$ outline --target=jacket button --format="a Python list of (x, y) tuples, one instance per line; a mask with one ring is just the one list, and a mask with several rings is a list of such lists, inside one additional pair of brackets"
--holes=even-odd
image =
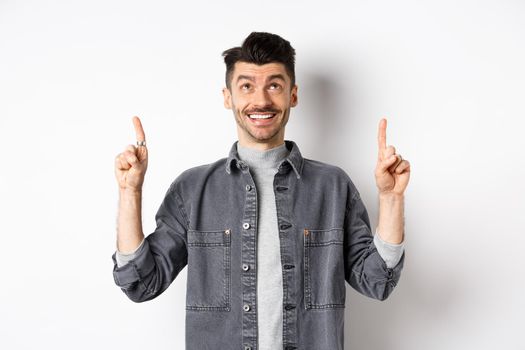
[(245, 186), (246, 191), (250, 191), (252, 188), (252, 186), (248, 184)]
[(249, 346), (245, 346), (244, 349), (245, 350), (251, 350), (253, 349)]
[(288, 310), (294, 309), (295, 307), (295, 305), (290, 304), (286, 304), (288, 305), (285, 305), (285, 309)]
[(244, 271), (248, 271), (249, 269), (249, 265), (248, 264), (244, 264), (243, 263), (242, 268)]
[(249, 229), (250, 228), (250, 224), (248, 223), (243, 223), (243, 228), (245, 229)]
[(247, 312), (248, 311), (250, 310), (250, 306), (248, 304), (244, 304), (243, 309), (243, 310)]

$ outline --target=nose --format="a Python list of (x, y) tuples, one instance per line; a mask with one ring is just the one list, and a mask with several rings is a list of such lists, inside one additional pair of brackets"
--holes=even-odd
[(262, 88), (263, 89), (256, 89), (256, 90), (253, 96), (253, 100), (252, 102), (254, 106), (255, 107), (260, 108), (264, 108), (268, 107), (272, 105), (272, 102), (270, 97), (266, 89)]

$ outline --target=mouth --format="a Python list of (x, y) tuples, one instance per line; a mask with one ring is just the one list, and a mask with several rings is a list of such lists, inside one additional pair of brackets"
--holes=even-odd
[(252, 120), (266, 120), (274, 118), (276, 115), (276, 113), (255, 113), (246, 115)]

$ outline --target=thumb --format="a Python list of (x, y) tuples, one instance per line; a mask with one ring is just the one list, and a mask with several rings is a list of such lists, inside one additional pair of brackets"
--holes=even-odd
[(379, 170), (382, 172), (386, 172), (390, 166), (391, 166), (396, 162), (398, 158), (397, 155), (391, 155), (390, 157), (384, 160), (379, 163)]
[(140, 164), (139, 160), (135, 154), (128, 154), (128, 157), (127, 155), (126, 159), (130, 165), (131, 164), (134, 167), (136, 167), (140, 165)]

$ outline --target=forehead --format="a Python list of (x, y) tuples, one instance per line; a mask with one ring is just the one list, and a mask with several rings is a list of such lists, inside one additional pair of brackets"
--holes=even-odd
[(288, 83), (289, 78), (285, 68), (284, 64), (275, 62), (259, 65), (253, 63), (241, 62), (235, 62), (232, 79), (234, 83), (237, 78), (241, 75), (253, 77), (256, 80), (260, 80), (265, 81), (269, 76), (280, 74), (285, 77), (285, 78)]

